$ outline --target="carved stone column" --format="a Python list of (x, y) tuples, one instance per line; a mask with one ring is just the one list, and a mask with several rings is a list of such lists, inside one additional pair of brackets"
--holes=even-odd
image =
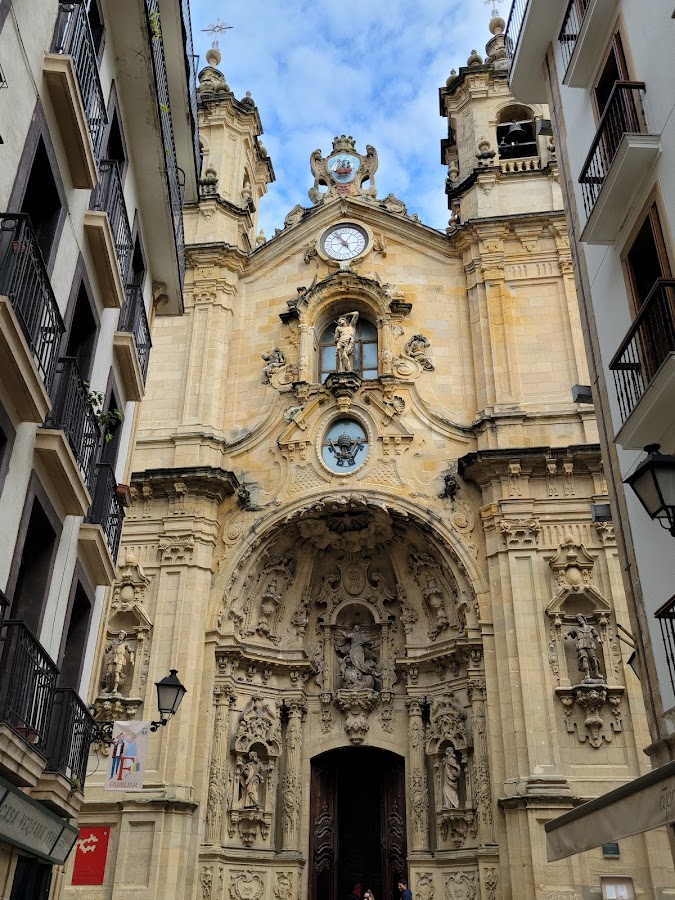
[(380, 329), (380, 371), (382, 375), (391, 376), (393, 373), (392, 329), (390, 317), (385, 316), (380, 316), (378, 319), (378, 325)]
[(310, 351), (312, 348), (312, 336), (310, 326), (305, 323), (301, 323), (299, 327), (300, 333), (300, 340), (298, 360), (298, 371), (297, 380), (303, 382), (309, 381), (309, 365), (311, 356)]
[(468, 691), (472, 706), (472, 718), (474, 742), (474, 750), (472, 772), (472, 785), (474, 799), (477, 807), (479, 828), (479, 843), (495, 843), (490, 774), (486, 727), (485, 702), (485, 678), (473, 678), (468, 685)]
[(284, 701), (288, 712), (288, 722), (286, 730), (286, 760), (285, 773), (282, 784), (281, 806), (282, 810), (282, 850), (287, 851), (299, 850), (299, 822), (302, 803), (302, 747), (303, 729), (302, 724), (306, 711), (306, 702), (302, 699), (297, 698)]
[(230, 707), (234, 704), (234, 695), (230, 687), (218, 685), (214, 686), (214, 728), (208, 791), (208, 797), (206, 817), (206, 844), (221, 844), (221, 839), (225, 794), (225, 789), (227, 782), (227, 763)]
[(426, 771), (425, 746), (425, 729), (423, 719), (423, 700), (419, 698), (410, 698), (405, 701), (409, 719), (409, 746), (410, 750), (409, 789), (409, 806), (411, 814), (412, 834), (412, 851), (429, 851), (429, 812), (428, 783)]

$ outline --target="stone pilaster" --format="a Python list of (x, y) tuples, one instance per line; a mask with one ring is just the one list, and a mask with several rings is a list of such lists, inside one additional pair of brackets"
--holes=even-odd
[(428, 781), (426, 771), (425, 746), (425, 728), (423, 720), (423, 700), (419, 698), (410, 698), (405, 701), (408, 715), (409, 759), (410, 764), (409, 775), (409, 804), (411, 819), (412, 851), (429, 851), (429, 812)]
[(234, 702), (235, 696), (230, 688), (220, 685), (216, 685), (213, 692), (214, 702), (214, 727), (208, 793), (206, 820), (206, 844), (220, 844), (222, 838), (223, 816), (227, 778), (227, 760), (230, 710)]
[(468, 683), (469, 693), (472, 706), (472, 720), (474, 744), (474, 751), (472, 773), (472, 791), (478, 812), (479, 843), (494, 843), (495, 839), (493, 810), (489, 761), (485, 704), (486, 696), (486, 685), (484, 677), (475, 677)]
[(286, 732), (286, 766), (282, 794), (282, 851), (299, 851), (299, 830), (300, 812), (302, 805), (302, 761), (303, 721), (306, 711), (306, 702), (301, 699), (286, 700), (286, 707), (288, 711), (288, 722)]

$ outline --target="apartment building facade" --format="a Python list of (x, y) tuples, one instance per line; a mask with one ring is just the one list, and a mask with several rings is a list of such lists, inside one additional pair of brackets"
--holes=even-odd
[(53, 865), (63, 862), (75, 842), (94, 721), (86, 705), (107, 587), (113, 583), (125, 506), (128, 501), (129, 461), (137, 405), (143, 396), (151, 348), (150, 323), (154, 315), (180, 315), (184, 266), (182, 203), (196, 197), (199, 161), (189, 7), (177, 0), (94, 0), (15, 3), (1, 0), (0, 15), (0, 671), (0, 896), (4, 899), (48, 897)]
[(507, 28), (511, 90), (524, 102), (549, 102), (561, 171), (595, 407), (598, 420), (639, 670), (653, 741), (646, 750), (655, 768), (650, 774), (552, 823), (549, 833), (549, 856), (556, 858), (674, 821), (672, 790), (675, 785), (675, 665), (673, 637), (675, 565), (673, 551), (672, 498), (664, 496), (653, 505), (644, 491), (645, 478), (672, 480), (675, 443), (675, 247), (671, 233), (675, 207), (675, 117), (674, 68), (671, 51), (675, 12), (667, 0), (514, 0)]

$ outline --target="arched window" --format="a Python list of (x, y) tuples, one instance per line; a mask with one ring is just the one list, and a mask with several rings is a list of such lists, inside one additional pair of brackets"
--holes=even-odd
[(528, 157), (537, 156), (538, 152), (533, 113), (528, 107), (514, 104), (507, 107), (499, 113), (497, 128), (497, 139), (499, 156), (501, 160), (518, 159)]
[[(359, 318), (356, 324), (353, 361), (353, 371), (364, 380), (373, 380), (378, 378), (378, 367), (377, 330), (375, 326), (363, 318)], [(320, 382), (324, 382), (330, 373), (337, 371), (335, 336), (336, 321), (327, 327), (322, 334), (320, 342)]]

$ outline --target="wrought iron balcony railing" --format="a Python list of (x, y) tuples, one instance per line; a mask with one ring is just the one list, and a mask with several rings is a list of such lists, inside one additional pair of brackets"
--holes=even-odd
[(103, 530), (107, 544), (114, 562), (116, 563), (117, 559), (124, 516), (124, 511), (121, 503), (117, 495), (117, 485), (112, 466), (102, 463), (97, 465), (97, 476), (93, 502), (86, 518), (86, 522), (100, 525)]
[(671, 685), (675, 692), (675, 596), (673, 596), (655, 613), (655, 617), (659, 620)]
[(146, 380), (150, 352), (152, 345), (149, 326), (141, 289), (138, 285), (126, 285), (126, 300), (121, 311), (118, 327), (120, 331), (130, 333), (134, 335), (139, 364), (144, 384)]
[(87, 708), (77, 693), (73, 689), (57, 688), (54, 692), (54, 697), (51, 723), (46, 751), (47, 761), (46, 771), (59, 773), (70, 780), (79, 790), (83, 790), (86, 774), (89, 750), (95, 723)]
[(94, 484), (95, 466), (101, 441), (101, 429), (91, 402), (89, 391), (79, 372), (77, 361), (73, 358), (59, 359), (53, 407), (45, 423), (45, 427), (63, 430), (75, 458), (82, 472), (87, 488), (91, 492)]
[(174, 233), (181, 289), (184, 281), (185, 267), (185, 243), (182, 207), (184, 187), (184, 175), (181, 183), (181, 171), (178, 167), (173, 127), (171, 115), (164, 44), (162, 38), (160, 13), (158, 0), (146, 0), (146, 9), (151, 40), (151, 51), (157, 94), (160, 123), (165, 156), (167, 181), (171, 207)]
[(599, 123), (597, 132), (579, 177), (579, 181), (582, 186), (583, 198), (586, 215), (590, 216), (607, 177), (624, 135), (629, 134), (647, 134), (647, 129), (642, 100), (646, 86), (644, 82), (617, 81), (612, 89), (605, 109)]
[(70, 55), (72, 58), (94, 151), (96, 158), (100, 155), (104, 132), (107, 124), (107, 117), (103, 93), (100, 80), (95, 49), (85, 6), (82, 0), (74, 0), (74, 2), (60, 2), (51, 51), (53, 53)]
[(29, 744), (44, 756), (46, 752), (55, 690), (59, 670), (30, 630), (21, 620), (6, 620), (0, 632), (0, 669), (3, 673), (0, 682), (0, 721), (5, 722)]
[(651, 290), (617, 352), (609, 365), (614, 377), (622, 419), (626, 420), (644, 394), (667, 357), (675, 352), (675, 279), (658, 279)]
[(530, 0), (514, 0), (510, 12), (505, 35), (505, 43), (508, 57), (511, 61), (515, 55), (523, 23), (527, 9)]
[(569, 0), (569, 2), (558, 38), (561, 48), (561, 53), (565, 69), (567, 70), (574, 52), (586, 11), (588, 6), (589, 0)]
[(8, 296), (47, 390), (51, 389), (56, 369), (60, 343), (65, 330), (39, 246), (28, 216), (3, 212), (0, 216), (0, 294)]
[(109, 220), (115, 245), (122, 282), (125, 282), (132, 251), (132, 241), (131, 230), (117, 160), (100, 160), (99, 167), (100, 174), (98, 183), (92, 194), (91, 209), (106, 212)]
[(191, 126), (196, 169), (198, 174), (201, 170), (201, 149), (199, 141), (197, 101), (197, 58), (194, 52), (191, 23), (190, 5), (188, 0), (181, 0), (183, 26), (185, 33), (185, 46), (188, 69), (188, 88), (191, 118), (192, 118)]

